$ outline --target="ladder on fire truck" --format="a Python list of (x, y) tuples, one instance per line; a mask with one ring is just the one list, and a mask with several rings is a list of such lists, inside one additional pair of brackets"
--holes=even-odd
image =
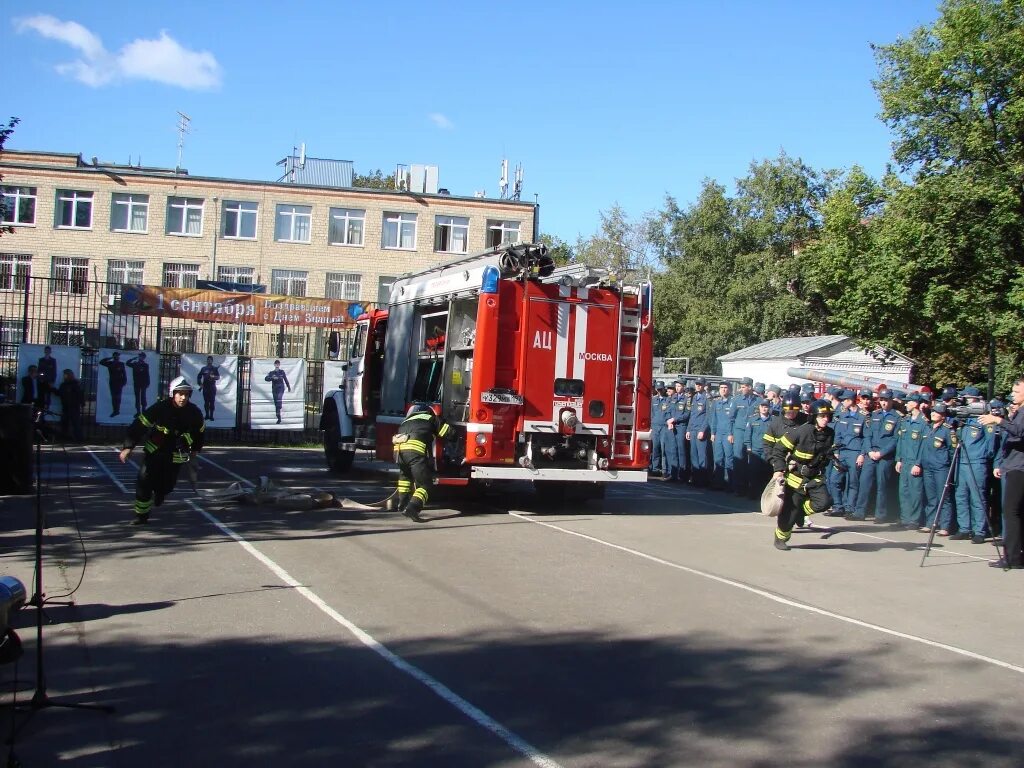
[(645, 323), (643, 298), (648, 288), (647, 283), (633, 286), (622, 285), (622, 299), (620, 303), (617, 360), (618, 364), (614, 412), (614, 431), (612, 443), (612, 459), (633, 459), (635, 450), (634, 431), (637, 420), (636, 413), (639, 385), (640, 333), (650, 322), (651, 307), (647, 308), (648, 315)]

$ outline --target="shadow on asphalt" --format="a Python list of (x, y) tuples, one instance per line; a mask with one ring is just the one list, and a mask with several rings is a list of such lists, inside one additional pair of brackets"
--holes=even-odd
[[(553, 634), (466, 636), (456, 642), (427, 637), (393, 643), (390, 649), (439, 680), (542, 751), (571, 765), (667, 766), (721, 764), (760, 766), (868, 766), (1017, 768), (1022, 744), (1017, 721), (998, 717), (984, 701), (929, 704), (902, 716), (849, 721), (842, 743), (815, 747), (815, 761), (800, 760), (800, 731), (814, 731), (814, 717), (793, 721), (793, 703), (801, 701), (803, 713), (850, 698), (918, 685), (937, 672), (919, 667), (884, 676), (868, 658), (819, 652), (794, 655), (781, 652), (773, 637), (741, 646), (724, 634), (702, 634), (651, 640), (622, 638), (595, 633)], [(115, 715), (55, 710), (38, 712), (23, 732), (17, 750), (25, 765), (64, 764), (72, 766), (435, 766), (476, 768), (513, 762), (511, 750), (378, 656), (350, 641), (281, 643), (259, 638), (206, 642), (180, 632), (155, 642), (90, 644), (87, 657), (79, 648), (65, 650), (48, 674), (64, 690), (80, 692), (66, 700), (114, 705)], [(8, 732), (11, 713), (0, 711), (0, 733)], [(882, 644), (871, 655), (888, 652)]]

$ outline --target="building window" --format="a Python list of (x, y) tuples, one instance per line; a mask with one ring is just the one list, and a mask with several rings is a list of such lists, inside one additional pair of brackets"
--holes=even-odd
[(162, 286), (173, 288), (195, 288), (199, 275), (199, 264), (173, 263), (164, 263), (163, 268)]
[(160, 351), (170, 353), (190, 353), (196, 350), (196, 329), (174, 328), (162, 328), (160, 336)]
[(234, 356), (247, 354), (247, 338), (240, 324), (237, 328), (229, 330), (215, 330), (213, 341), (213, 354)]
[(364, 233), (365, 210), (360, 209), (330, 208), (329, 244), (341, 245), (362, 246)]
[(83, 257), (54, 257), (51, 272), (50, 293), (57, 294), (64, 294), (85, 295), (87, 291), (88, 267), (88, 259)]
[(7, 225), (34, 225), (36, 208), (36, 187), (2, 186), (2, 199), (3, 209), (0, 223)]
[(223, 215), (223, 237), (229, 239), (255, 239), (257, 231), (258, 204), (253, 202), (229, 201), (224, 202)]
[(361, 287), (361, 275), (357, 273), (327, 273), (325, 291), (325, 298), (354, 301), (359, 299)]
[(20, 345), (25, 337), (25, 320), (4, 319), (0, 319), (0, 359), (9, 360), (13, 360), (17, 358), (18, 345)]
[(389, 302), (392, 287), (398, 278), (391, 276), (380, 276), (378, 279), (378, 288), (377, 303), (382, 306), (386, 306)]
[(495, 248), (500, 246), (519, 242), (520, 236), (520, 222), (514, 221), (487, 220), (487, 248)]
[(202, 198), (168, 197), (168, 205), (166, 231), (169, 235), (189, 236), (197, 237), (202, 235), (202, 225), (204, 202)]
[(307, 277), (308, 273), (304, 271), (280, 269), (273, 269), (271, 280), (271, 293), (277, 295), (285, 295), (299, 297), (306, 296)]
[(123, 284), (144, 284), (144, 261), (110, 260), (108, 264), (107, 274), (108, 290), (112, 293), (120, 293)]
[(434, 248), (436, 252), (459, 253), (467, 253), (468, 239), (469, 219), (464, 217), (446, 216), (435, 216), (435, 243)]
[(112, 200), (111, 227), (112, 231), (143, 233), (147, 232), (148, 226), (148, 218), (149, 196), (136, 194), (123, 194), (115, 193)]
[(232, 283), (250, 285), (254, 284), (254, 277), (255, 269), (251, 267), (220, 265), (217, 272), (217, 280), (221, 282), (228, 282)]
[(24, 291), (27, 285), (31, 270), (32, 256), (27, 254), (0, 253), (0, 291)]
[(65, 322), (51, 322), (48, 323), (47, 343), (53, 345), (80, 346), (85, 346), (86, 328), (85, 324)]
[(58, 190), (57, 211), (57, 226), (61, 228), (82, 229), (91, 229), (92, 225), (93, 192), (70, 190)]
[(416, 250), (416, 214), (408, 213), (396, 213), (384, 212), (382, 247), (388, 249)]
[(275, 240), (281, 242), (310, 242), (311, 222), (311, 206), (304, 206), (279, 204), (276, 209)]

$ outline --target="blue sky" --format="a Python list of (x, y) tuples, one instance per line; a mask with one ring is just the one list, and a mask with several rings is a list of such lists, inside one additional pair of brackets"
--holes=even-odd
[(192, 174), (271, 180), (281, 172), (274, 164), (303, 141), (310, 156), (352, 160), (359, 172), (420, 162), (439, 166), (440, 184), (460, 196), (482, 190), (496, 198), (501, 158), (524, 167), (523, 199), (541, 203), (541, 229), (570, 241), (596, 231), (600, 212), (618, 202), (632, 217), (659, 208), (667, 192), (684, 204), (694, 201), (704, 177), (730, 185), (755, 161), (785, 152), (817, 168), (846, 168), (856, 163), (877, 176), (889, 160), (891, 135), (877, 118), (878, 104), (870, 83), (876, 72), (870, 43), (888, 43), (937, 18), (937, 0), (666, 2), (420, 2), (359, 3), (313, 0), (290, 3), (105, 0), (101, 2), (20, 2), (0, 25), (0, 44), (7, 60), (3, 114), (22, 118), (8, 147), (69, 152), (109, 161), (173, 167), (177, 161), (177, 110), (192, 116), (182, 163)]

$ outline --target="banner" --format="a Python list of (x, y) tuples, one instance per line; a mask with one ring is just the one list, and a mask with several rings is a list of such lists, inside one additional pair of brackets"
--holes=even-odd
[(285, 429), (300, 430), (305, 428), (305, 407), (306, 361), (301, 358), (282, 358), (278, 359), (252, 359), (250, 371), (250, 426), (255, 429)]
[(192, 402), (203, 411), (207, 428), (234, 428), (236, 424), (238, 358), (219, 355), (182, 354), (179, 373), (185, 377), (194, 388)]
[(159, 393), (159, 355), (153, 351), (126, 351), (121, 349), (103, 348), (98, 351), (97, 366), (96, 409), (95, 415), (97, 424), (130, 424), (134, 417), (153, 404), (165, 393)]
[[(20, 344), (18, 350), (17, 389), (16, 398), (17, 402), (34, 404), (38, 409), (51, 412), (44, 415), (43, 420), (54, 420), (62, 411), (61, 402), (56, 391), (63, 379), (64, 369), (70, 369), (77, 380), (81, 376), (81, 351), (79, 347), (55, 345)], [(35, 376), (30, 376), (29, 367), (35, 367)]]
[(215, 291), (195, 288), (171, 288), (127, 284), (122, 286), (121, 308), (123, 313), (181, 318), (214, 322), (326, 327), (351, 325), (354, 319), (352, 314), (357, 309), (362, 312), (362, 306), (356, 302), (329, 299)]

